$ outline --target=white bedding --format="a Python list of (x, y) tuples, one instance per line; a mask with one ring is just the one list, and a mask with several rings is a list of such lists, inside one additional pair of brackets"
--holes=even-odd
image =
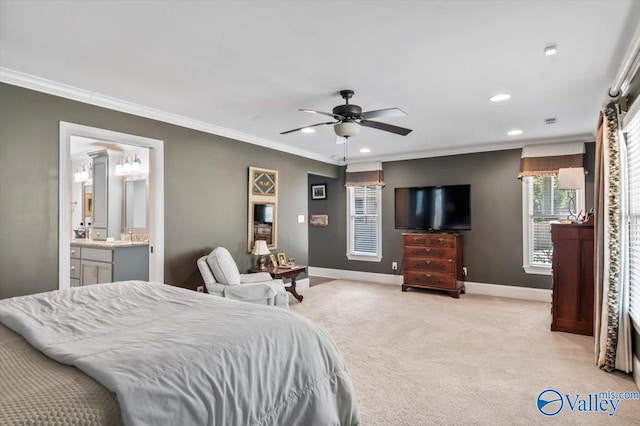
[(0, 301), (0, 321), (23, 336), (35, 347), (59, 362), (75, 366), (117, 394), (124, 422), (129, 425), (355, 425), (361, 423), (356, 400), (344, 362), (334, 342), (323, 329), (302, 317), (287, 310), (229, 300), (161, 284), (129, 281), (76, 288), (8, 299)]

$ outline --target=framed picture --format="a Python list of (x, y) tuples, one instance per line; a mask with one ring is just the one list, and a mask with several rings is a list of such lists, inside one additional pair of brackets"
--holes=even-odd
[(310, 225), (316, 227), (327, 227), (328, 225), (328, 215), (326, 214), (312, 214), (309, 221)]
[(317, 185), (312, 185), (311, 188), (312, 199), (315, 200), (322, 200), (327, 198), (326, 188), (326, 184), (319, 184)]
[(252, 167), (250, 167), (250, 173), (251, 191), (252, 195), (263, 196), (271, 196), (275, 197), (277, 194), (277, 188), (278, 172), (274, 170), (261, 169)]
[(274, 254), (270, 254), (270, 258), (271, 264), (274, 268), (277, 267), (278, 267), (278, 262), (275, 255)]
[(283, 267), (288, 267), (288, 263), (287, 260), (285, 253), (282, 252), (277, 254), (278, 266)]

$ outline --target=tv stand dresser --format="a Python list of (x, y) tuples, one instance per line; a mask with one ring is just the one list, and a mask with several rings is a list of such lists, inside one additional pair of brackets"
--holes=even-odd
[(406, 292), (409, 287), (446, 291), (453, 297), (459, 298), (460, 293), (465, 293), (463, 269), (463, 263), (462, 234), (428, 233), (403, 233), (403, 259), (404, 269), (402, 291)]

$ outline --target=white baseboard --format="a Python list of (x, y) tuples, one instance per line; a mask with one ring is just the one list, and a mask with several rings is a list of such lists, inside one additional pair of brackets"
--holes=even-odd
[(315, 276), (339, 279), (344, 279), (373, 282), (385, 284), (400, 285), (403, 283), (403, 275), (398, 275), (386, 274), (366, 272), (315, 267), (308, 267), (308, 275)]
[[(535, 301), (547, 302), (551, 303), (551, 290), (523, 287), (471, 282), (465, 282), (466, 293), (471, 294), (476, 294)], [(365, 272), (314, 267), (309, 266), (308, 271), (309, 276), (316, 276), (339, 279), (345, 279), (395, 285), (401, 285), (403, 282), (403, 275), (397, 275)]]

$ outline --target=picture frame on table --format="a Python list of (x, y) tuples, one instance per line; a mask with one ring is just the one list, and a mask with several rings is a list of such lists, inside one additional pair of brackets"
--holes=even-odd
[(278, 261), (275, 255), (274, 254), (270, 254), (270, 259), (272, 267), (277, 268), (279, 264), (278, 265)]
[(279, 267), (283, 267), (285, 268), (289, 266), (288, 263), (286, 256), (284, 252), (282, 252), (277, 254), (278, 265)]
[(326, 184), (319, 184), (315, 185), (311, 185), (311, 191), (312, 199), (315, 200), (322, 200), (327, 199), (327, 195)]

